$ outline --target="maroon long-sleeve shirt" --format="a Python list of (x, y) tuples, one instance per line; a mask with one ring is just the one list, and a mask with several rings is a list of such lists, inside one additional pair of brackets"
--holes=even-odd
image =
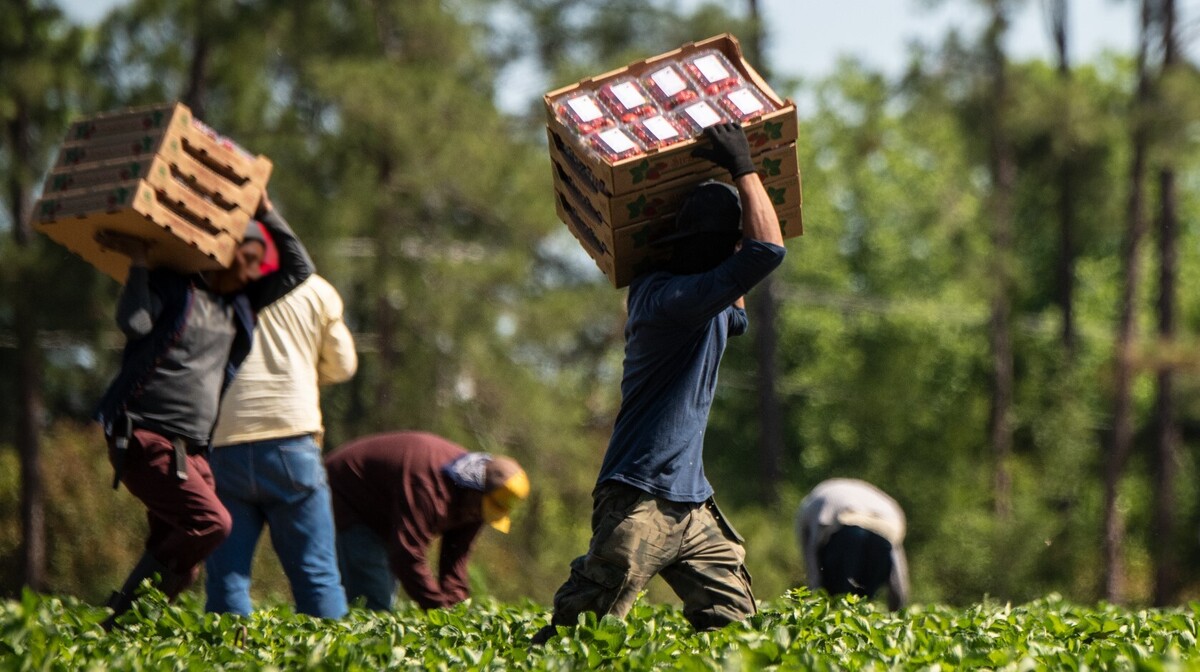
[[(472, 543), (482, 526), (481, 493), (455, 485), (443, 470), (445, 466), (468, 452), (461, 446), (432, 434), (421, 432), (395, 432), (364, 437), (348, 443), (331, 453), (326, 460), (336, 526), (340, 531), (359, 523), (365, 525), (386, 542), (393, 571), (408, 595), (425, 609), (453, 605), (469, 597), (467, 566)], [(430, 544), (438, 535), (442, 538), (437, 579), (433, 576), (426, 554)]]

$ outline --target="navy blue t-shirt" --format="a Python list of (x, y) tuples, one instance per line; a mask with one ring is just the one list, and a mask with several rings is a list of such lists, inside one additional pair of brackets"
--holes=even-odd
[(756, 240), (745, 240), (740, 250), (712, 271), (694, 275), (673, 275), (662, 271), (638, 277), (630, 284), (621, 406), (597, 482), (618, 481), (669, 501), (697, 503), (709, 499), (713, 491), (705, 476), (702, 461), (703, 439), (717, 381), (718, 368), (729, 336), (744, 334), (748, 325), (745, 311), (731, 305), (783, 262), (785, 248)]

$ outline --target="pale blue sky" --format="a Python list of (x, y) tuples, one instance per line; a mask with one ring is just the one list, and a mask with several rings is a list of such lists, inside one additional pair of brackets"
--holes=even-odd
[[(898, 74), (907, 60), (907, 46), (914, 41), (934, 43), (955, 26), (969, 36), (978, 33), (983, 15), (973, 0), (945, 0), (937, 11), (924, 9), (918, 0), (760, 0), (761, 10), (768, 21), (768, 57), (773, 70), (780, 78), (817, 78), (829, 73), (840, 56), (852, 56), (891, 74)], [(1137, 3), (1132, 0), (1068, 0), (1071, 11), (1071, 52), (1075, 62), (1090, 60), (1107, 49), (1129, 53), (1133, 45)], [(1014, 59), (1049, 58), (1052, 50), (1043, 18), (1044, 0), (1026, 0), (1012, 27), (1008, 47)], [(516, 70), (506, 80), (509, 99), (502, 101), (503, 106), (518, 108), (524, 100), (537, 100), (548, 85)], [(126, 0), (59, 0), (69, 15), (83, 22), (97, 21), (111, 8)], [(1193, 25), (1200, 12), (1200, 0), (1182, 0), (1183, 26)], [(744, 0), (726, 0), (728, 5), (741, 10), (745, 5)], [(704, 0), (679, 0), (685, 6), (700, 4)]]

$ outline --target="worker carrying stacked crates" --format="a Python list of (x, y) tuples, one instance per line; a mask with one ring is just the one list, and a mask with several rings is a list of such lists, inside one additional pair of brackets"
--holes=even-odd
[(693, 155), (705, 128), (728, 121), (741, 124), (749, 142), (753, 160), (777, 214), (784, 238), (802, 234), (801, 189), (796, 144), (798, 130), (795, 104), (780, 98), (742, 56), (740, 45), (732, 35), (721, 34), (548, 93), (544, 96), (557, 214), (616, 288), (624, 287), (638, 274), (655, 266), (670, 249), (655, 247), (654, 242), (674, 232), (674, 215), (689, 192), (704, 179), (730, 180), (722, 169)]
[(148, 256), (151, 266), (163, 266), (187, 273), (228, 267), (262, 197), (273, 166), (265, 156), (255, 156), (195, 118), (190, 109), (179, 102), (102, 114), (72, 123), (33, 212), (34, 227), (122, 284), (128, 275), (129, 257), (102, 247), (96, 240), (97, 232), (111, 231), (149, 240)]

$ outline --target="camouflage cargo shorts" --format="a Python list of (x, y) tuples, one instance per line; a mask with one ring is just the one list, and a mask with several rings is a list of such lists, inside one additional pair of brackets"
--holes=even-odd
[(588, 553), (572, 561), (570, 577), (555, 595), (553, 625), (574, 625), (580, 613), (587, 611), (624, 617), (630, 610), (638, 594), (656, 574), (661, 575), (684, 603), (684, 615), (697, 630), (715, 629), (757, 613), (750, 577), (745, 567), (744, 539), (729, 525), (711, 499), (703, 503), (678, 503), (665, 500), (623, 484), (610, 482), (598, 486), (593, 494), (592, 537)]

